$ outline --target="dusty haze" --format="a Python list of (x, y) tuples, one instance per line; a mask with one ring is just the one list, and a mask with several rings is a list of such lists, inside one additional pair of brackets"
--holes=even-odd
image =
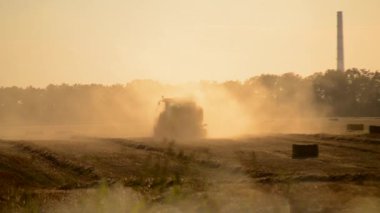
[[(292, 94), (285, 99), (273, 101), (272, 97), (273, 93), (268, 91), (268, 86), (252, 79), (244, 83), (255, 85), (248, 87), (239, 82), (228, 82), (221, 84), (210, 82), (205, 82), (197, 84), (169, 85), (151, 81), (134, 81), (124, 86), (118, 85), (107, 87), (97, 85), (51, 86), (43, 90), (31, 89), (31, 93), (41, 93), (36, 101), (36, 95), (17, 99), (17, 95), (9, 93), (7, 98), (5, 91), (2, 95), (2, 100), (5, 101), (13, 98), (15, 103), (12, 113), (4, 114), (0, 134), (4, 137), (24, 137), (29, 138), (75, 136), (142, 137), (148, 137), (152, 135), (155, 122), (162, 109), (158, 104), (162, 96), (170, 98), (188, 98), (193, 100), (204, 109), (204, 122), (206, 126), (208, 137), (234, 137), (253, 134), (274, 132), (278, 133), (293, 132), (319, 132), (324, 124), (320, 122), (315, 122), (316, 118), (326, 115), (326, 108), (314, 105), (311, 85), (303, 83), (294, 86)], [(286, 82), (280, 82), (285, 88), (289, 88)], [(44, 98), (49, 101), (45, 104), (40, 100)], [(18, 108), (24, 108), (18, 112)], [(314, 118), (313, 122), (307, 122)]]

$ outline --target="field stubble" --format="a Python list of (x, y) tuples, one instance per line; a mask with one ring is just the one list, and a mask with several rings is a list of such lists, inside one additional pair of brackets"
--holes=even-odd
[[(3, 186), (0, 191), (1, 210), (21, 212), (39, 211), (56, 212), (155, 212), (159, 211), (172, 212), (364, 212), (378, 212), (380, 205), (380, 160), (379, 138), (360, 135), (285, 134), (260, 136), (233, 140), (208, 140), (187, 142), (177, 141), (155, 141), (149, 138), (128, 139), (110, 138), (75, 138), (68, 140), (0, 141), (0, 181)], [(301, 159), (291, 159), (291, 144), (300, 143), (317, 143), (320, 147), (319, 158)]]

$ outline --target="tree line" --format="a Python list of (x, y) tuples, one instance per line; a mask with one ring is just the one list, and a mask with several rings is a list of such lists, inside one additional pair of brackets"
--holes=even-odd
[[(146, 106), (152, 106), (164, 95), (171, 91), (176, 90), (178, 86), (162, 84), (151, 80), (139, 80), (123, 84), (108, 86), (97, 84), (84, 85), (78, 84), (70, 85), (66, 84), (56, 85), (50, 85), (45, 88), (28, 87), (24, 88), (16, 87), (0, 87), (0, 124), (6, 124), (80, 124), (109, 122), (127, 122), (136, 118), (136, 110), (147, 110)], [(334, 70), (329, 70), (304, 77), (291, 72), (280, 75), (264, 74), (253, 77), (245, 81), (229, 81), (221, 83), (213, 82), (200, 82), (200, 86), (206, 91), (211, 88), (222, 88), (234, 98), (248, 108), (258, 103), (266, 103), (262, 107), (266, 104), (279, 107), (284, 104), (297, 102), (301, 106), (305, 102), (314, 106), (318, 109), (327, 109), (325, 116), (358, 116), (362, 117), (373, 116), (380, 117), (380, 72), (354, 68), (342, 72)]]

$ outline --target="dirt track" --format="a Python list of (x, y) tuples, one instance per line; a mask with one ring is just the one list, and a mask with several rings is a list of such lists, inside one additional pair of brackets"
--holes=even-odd
[[(23, 209), (31, 199), (42, 209), (54, 202), (59, 202), (75, 191), (97, 188), (105, 182), (108, 186), (121, 185), (143, 195), (149, 203), (165, 203), (168, 190), (180, 185), (185, 200), (190, 199), (199, 205), (199, 200), (207, 200), (205, 205), (187, 211), (197, 211), (203, 208), (219, 212), (243, 211), (252, 212), (341, 212), (360, 212), (363, 208), (368, 212), (377, 212), (380, 205), (380, 138), (367, 136), (323, 135), (267, 135), (235, 140), (209, 140), (185, 143), (175, 142), (160, 142), (149, 139), (118, 139), (76, 138), (66, 141), (0, 141), (0, 182), (3, 187), (0, 192), (0, 202), (3, 209)], [(318, 158), (304, 159), (291, 159), (291, 147), (292, 143), (319, 143), (320, 154)]]

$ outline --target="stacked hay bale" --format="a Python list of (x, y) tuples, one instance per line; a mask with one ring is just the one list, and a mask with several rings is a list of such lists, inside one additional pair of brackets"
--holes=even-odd
[(364, 129), (364, 124), (347, 124), (346, 128), (348, 132), (349, 131), (351, 132), (354, 131), (363, 131)]
[(293, 144), (292, 147), (292, 158), (295, 159), (314, 158), (318, 157), (319, 153), (319, 149), (317, 144)]
[(380, 126), (370, 125), (369, 128), (369, 133), (372, 134), (380, 134)]

